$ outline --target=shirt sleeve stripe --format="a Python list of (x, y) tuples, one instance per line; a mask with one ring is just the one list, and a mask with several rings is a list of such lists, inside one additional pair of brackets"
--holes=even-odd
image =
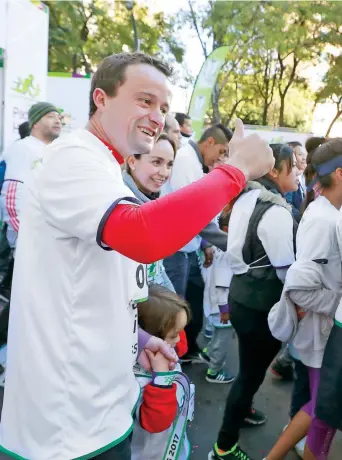
[(127, 202), (139, 205), (143, 204), (140, 200), (134, 197), (123, 197), (114, 201), (110, 207), (107, 210), (103, 216), (99, 224), (98, 231), (97, 229), (96, 241), (99, 246), (103, 249), (107, 251), (111, 251), (112, 249), (102, 243), (102, 233), (108, 218), (113, 211), (117, 205), (123, 202)]

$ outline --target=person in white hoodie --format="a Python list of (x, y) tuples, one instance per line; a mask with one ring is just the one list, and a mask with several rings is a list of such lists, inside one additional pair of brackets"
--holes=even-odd
[[(342, 366), (342, 355), (341, 351), (342, 345), (342, 302), (340, 302), (335, 315), (334, 324), (325, 349), (321, 371), (320, 383), (317, 396), (316, 409), (316, 417), (324, 423), (336, 430), (342, 431), (342, 400), (341, 396)], [(342, 260), (342, 221), (340, 217), (338, 221), (336, 229), (341, 258)]]
[[(281, 300), (270, 312), (269, 321), (271, 331), (276, 338), (290, 342), (293, 355), (301, 360), (308, 368), (310, 383), (311, 399), (293, 419), (267, 457), (267, 460), (281, 460), (295, 444), (307, 434), (307, 439), (304, 455), (304, 460), (326, 460), (335, 430), (316, 417), (315, 408), (324, 352), (333, 323), (333, 319), (342, 295), (341, 278), (341, 258), (335, 226), (340, 219), (340, 209), (342, 205), (342, 139), (331, 139), (316, 149), (308, 166), (314, 169), (316, 177), (307, 189), (309, 193), (307, 203), (311, 202), (313, 185), (319, 183), (321, 194), (308, 205), (300, 223), (297, 234), (297, 248), (296, 261), (288, 271)], [(281, 328), (276, 327), (276, 323), (282, 323)]]

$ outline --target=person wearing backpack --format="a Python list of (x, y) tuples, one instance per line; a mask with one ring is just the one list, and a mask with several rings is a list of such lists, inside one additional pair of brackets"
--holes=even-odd
[[(282, 343), (273, 337), (269, 329), (267, 319), (269, 311), (280, 298), (287, 269), (295, 261), (295, 232), (298, 225), (293, 218), (290, 205), (285, 201), (284, 194), (298, 189), (298, 172), (292, 148), (282, 144), (270, 144), (275, 160), (275, 165), (271, 172), (257, 181), (249, 182), (245, 190), (235, 203), (231, 214), (228, 237), (228, 249), (233, 277), (231, 282), (228, 303), (230, 307), (230, 320), (237, 334), (239, 345), (239, 373), (233, 384), (227, 399), (222, 426), (219, 433), (218, 440), (208, 458), (214, 460), (249, 460), (250, 458), (238, 445), (239, 433), (251, 408), (254, 397), (265, 377), (267, 369), (279, 351)], [(266, 420), (265, 415), (254, 409), (255, 424), (263, 424)]]

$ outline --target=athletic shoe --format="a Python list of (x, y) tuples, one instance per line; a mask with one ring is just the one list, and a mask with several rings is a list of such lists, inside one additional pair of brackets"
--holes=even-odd
[(233, 382), (235, 378), (236, 377), (226, 371), (222, 370), (218, 372), (213, 372), (212, 370), (208, 369), (206, 376), (206, 381), (210, 383), (227, 384)]
[(194, 353), (188, 353), (183, 356), (180, 361), (183, 364), (201, 364), (210, 362), (210, 360), (208, 356), (208, 361), (206, 361), (203, 359), (202, 352), (196, 352)]
[(205, 338), (210, 339), (212, 338), (213, 332), (211, 329), (205, 328), (204, 334)]
[(220, 454), (218, 451), (218, 448), (216, 443), (213, 449), (209, 454), (208, 456), (208, 460), (252, 460), (239, 446), (237, 443), (232, 449), (228, 451), (223, 453), (220, 450)]
[(291, 364), (285, 365), (281, 363), (276, 359), (272, 364), (270, 369), (272, 373), (276, 378), (280, 380), (291, 381), (293, 380), (293, 368)]
[(253, 408), (251, 408), (249, 413), (245, 419), (244, 418), (244, 422), (245, 426), (257, 426), (265, 424), (267, 418), (264, 413)]
[(208, 350), (206, 346), (200, 353), (199, 351), (199, 357), (202, 363), (208, 364), (209, 366), (210, 362), (210, 358), (208, 354)]
[(302, 440), (297, 443), (294, 449), (298, 456), (303, 459), (304, 455), (304, 451), (307, 437), (306, 439), (306, 437), (302, 439)]

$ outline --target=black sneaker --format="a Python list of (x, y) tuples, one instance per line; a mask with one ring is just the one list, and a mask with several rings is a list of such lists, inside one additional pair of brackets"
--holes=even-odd
[(201, 352), (197, 352), (193, 353), (188, 353), (183, 356), (180, 361), (183, 364), (203, 364), (204, 362), (202, 358), (201, 357)]
[(216, 443), (213, 449), (209, 454), (208, 456), (208, 460), (252, 460), (252, 458), (247, 455), (240, 447), (237, 443), (231, 450), (226, 452), (222, 455), (217, 452), (217, 445)]
[(291, 381), (293, 380), (293, 368), (292, 364), (288, 364), (284, 365), (280, 361), (276, 359), (272, 364), (270, 369), (272, 373), (276, 378), (280, 380)]
[(210, 383), (224, 384), (228, 384), (234, 381), (235, 380), (235, 376), (224, 370), (218, 371), (219, 372), (214, 372), (209, 369), (207, 372), (206, 377), (206, 381)]
[(209, 365), (210, 363), (210, 358), (208, 354), (208, 350), (206, 346), (201, 352), (200, 351), (198, 357), (200, 358), (201, 362)]
[(249, 413), (245, 419), (244, 420), (244, 425), (247, 426), (259, 426), (265, 424), (267, 419), (266, 415), (264, 413), (253, 408), (251, 408)]

